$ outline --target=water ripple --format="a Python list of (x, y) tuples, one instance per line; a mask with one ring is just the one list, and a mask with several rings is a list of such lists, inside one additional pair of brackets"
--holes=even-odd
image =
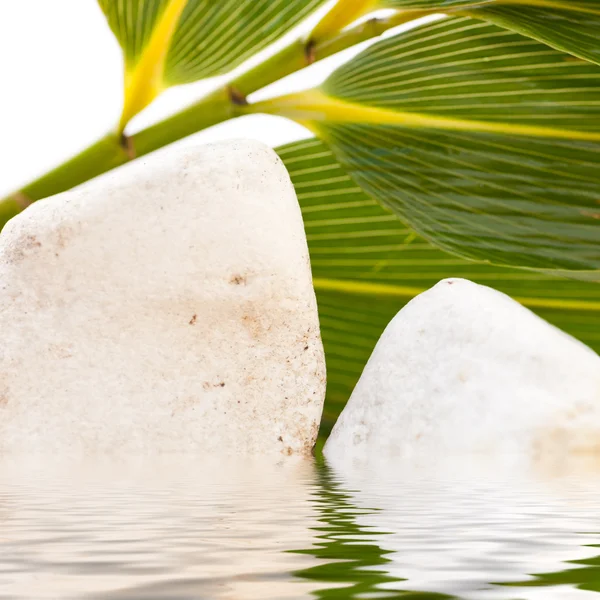
[(391, 464), (384, 470), (327, 466), (304, 460), (220, 462), (173, 457), (132, 462), (91, 461), (68, 463), (46, 460), (0, 461), (0, 600), (196, 600), (200, 599), (273, 600), (299, 598), (371, 598), (497, 600), (584, 600), (598, 594), (600, 583), (600, 478), (568, 474), (555, 477), (495, 472), (406, 470)]

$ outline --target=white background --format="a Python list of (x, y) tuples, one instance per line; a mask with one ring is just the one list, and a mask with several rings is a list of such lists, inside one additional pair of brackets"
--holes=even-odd
[[(0, 0), (0, 197), (14, 190), (62, 162), (108, 132), (118, 121), (122, 105), (123, 83), (121, 52), (95, 0)], [(182, 142), (187, 144), (233, 137), (249, 137), (261, 140), (274, 146), (310, 135), (305, 129), (286, 120), (268, 116), (254, 115), (231, 121), (195, 135)], [(151, 106), (132, 121), (127, 131), (131, 133), (182, 108), (223, 82), (224, 77), (169, 89)], [(309, 87), (321, 82), (333, 68), (363, 48), (364, 45), (321, 62), (256, 95), (262, 97)], [(308, 22), (282, 40), (280, 46), (303, 31), (308, 31), (313, 23)], [(252, 65), (247, 63), (237, 71), (245, 70)], [(330, 8), (328, 3), (320, 13)], [(261, 57), (273, 51), (269, 48)]]

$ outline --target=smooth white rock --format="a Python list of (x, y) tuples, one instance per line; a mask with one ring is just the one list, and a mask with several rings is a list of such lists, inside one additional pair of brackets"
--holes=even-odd
[(7, 224), (0, 237), (0, 453), (15, 451), (72, 452), (139, 451), (309, 454), (316, 439), (325, 393), (325, 366), (307, 247), (300, 210), (291, 181), (281, 161), (270, 148), (252, 141), (234, 141), (188, 149), (163, 151), (119, 169), (74, 190), (34, 204)]
[(600, 453), (600, 357), (586, 346), (548, 323), (503, 293), (462, 279), (449, 279), (441, 282), (406, 305), (389, 324), (378, 343), (347, 405), (336, 423), (324, 449), (326, 457), (332, 461), (357, 460), (375, 461), (382, 457), (397, 457), (411, 460), (444, 459), (452, 454), (477, 453), (484, 455), (529, 456), (535, 460), (572, 453)]

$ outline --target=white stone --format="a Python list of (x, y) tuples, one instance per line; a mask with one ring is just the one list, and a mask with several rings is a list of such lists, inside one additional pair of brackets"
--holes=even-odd
[(384, 331), (347, 405), (340, 416), (325, 447), (325, 456), (332, 461), (365, 460), (394, 457), (415, 460), (431, 458), (440, 460), (452, 455), (466, 454), (528, 456), (535, 459), (568, 453), (600, 453), (600, 357), (583, 344), (551, 325), (501, 292), (460, 279), (449, 279), (441, 282), (406, 305)]
[(0, 237), (0, 453), (15, 451), (120, 452), (200, 452), (309, 454), (316, 438), (324, 398), (325, 366), (305, 235), (299, 206), (286, 169), (272, 150), (256, 142), (236, 141), (182, 150), (168, 150), (132, 163), (74, 190), (35, 204), (7, 224)]

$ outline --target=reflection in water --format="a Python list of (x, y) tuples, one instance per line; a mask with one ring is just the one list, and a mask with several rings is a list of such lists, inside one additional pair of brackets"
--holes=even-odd
[(552, 587), (561, 586), (567, 584), (574, 586), (581, 590), (600, 592), (600, 556), (595, 556), (591, 558), (575, 561), (569, 561), (576, 565), (584, 565), (584, 567), (579, 567), (565, 570), (561, 572), (553, 573), (539, 574), (531, 581), (521, 582), (507, 585), (522, 587), (524, 586), (537, 587)]
[(459, 598), (479, 600), (502, 599), (582, 600), (596, 596), (600, 586), (600, 574), (593, 565), (600, 564), (596, 545), (600, 539), (600, 485), (595, 474), (550, 476), (547, 472), (519, 470), (513, 466), (504, 470), (498, 465), (466, 465), (462, 461), (452, 466), (422, 465), (417, 469), (402, 468), (398, 463), (379, 466), (378, 470), (358, 466), (338, 465), (334, 472), (341, 486), (350, 490), (348, 501), (356, 508), (377, 506), (377, 510), (356, 515), (357, 525), (388, 532), (378, 543), (388, 551), (383, 567), (392, 581), (384, 582), (378, 587), (388, 590), (408, 589), (429, 593), (439, 592)]
[(164, 600), (298, 598), (309, 597), (316, 584), (292, 576), (290, 572), (316, 564), (316, 559), (284, 552), (312, 546), (315, 535), (311, 528), (318, 525), (310, 500), (315, 484), (315, 470), (312, 462), (289, 459), (277, 465), (245, 461), (210, 464), (196, 460), (165, 460), (139, 464), (91, 463), (76, 465), (0, 465), (0, 599), (5, 600), (67, 600), (71, 599)]
[(322, 466), (319, 472), (319, 486), (316, 491), (314, 501), (320, 516), (320, 525), (314, 529), (319, 533), (315, 547), (301, 552), (325, 560), (324, 564), (295, 572), (297, 576), (317, 582), (326, 583), (338, 582), (335, 587), (322, 589), (313, 594), (319, 598), (333, 599), (368, 598), (401, 598), (408, 600), (412, 598), (442, 600), (450, 596), (435, 594), (386, 591), (381, 587), (383, 583), (399, 582), (403, 579), (389, 575), (386, 571), (385, 564), (392, 562), (385, 556), (391, 552), (382, 550), (377, 543), (385, 533), (357, 523), (357, 517), (375, 513), (374, 509), (357, 509), (350, 501), (351, 497), (336, 480), (329, 468)]
[(167, 458), (136, 463), (92, 462), (69, 464), (0, 461), (0, 600), (205, 600), (272, 600), (299, 598), (349, 599), (396, 598), (405, 600), (486, 599), (578, 600), (595, 597), (600, 589), (600, 558), (596, 546), (600, 541), (600, 487), (595, 476), (547, 478), (513, 472), (450, 470), (404, 470), (395, 465), (383, 470), (329, 467), (302, 460), (209, 462), (202, 460)]

